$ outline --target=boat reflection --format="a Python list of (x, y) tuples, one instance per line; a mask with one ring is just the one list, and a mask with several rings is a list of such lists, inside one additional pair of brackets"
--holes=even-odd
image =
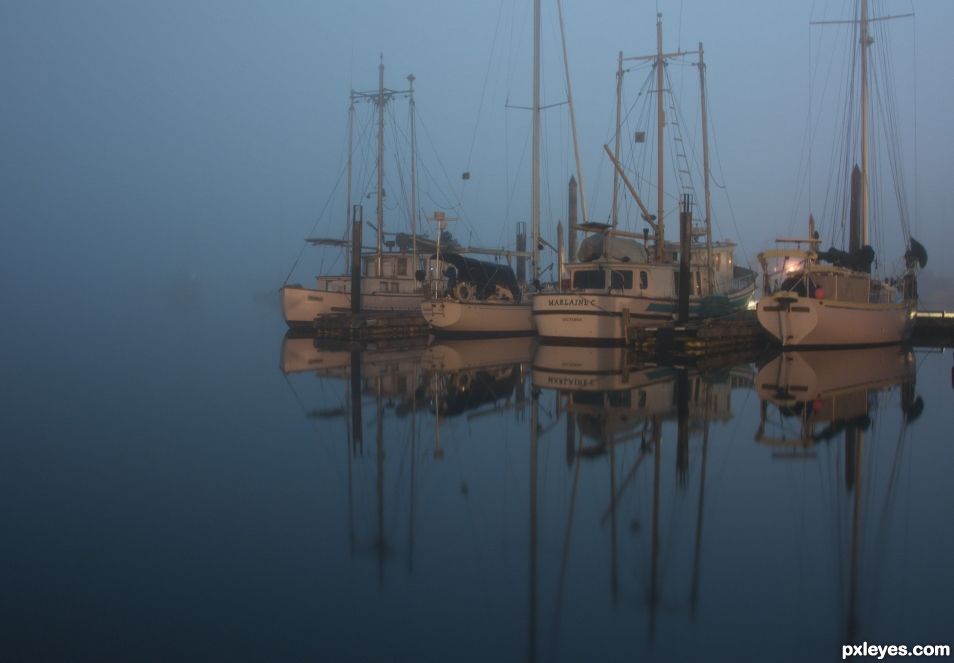
[[(865, 611), (875, 613), (877, 589), (881, 577), (879, 560), (885, 556), (905, 452), (907, 426), (921, 415), (924, 406), (922, 398), (916, 394), (916, 357), (910, 349), (899, 345), (855, 350), (783, 352), (761, 367), (756, 378), (756, 388), (761, 399), (760, 420), (755, 440), (772, 448), (775, 459), (803, 459), (822, 464), (820, 475), (830, 477), (833, 485), (819, 487), (830, 498), (835, 513), (819, 513), (819, 521), (829, 521), (839, 563), (836, 585), (843, 611), (843, 642), (856, 643), (866, 637), (860, 632)], [(886, 412), (894, 399), (900, 407), (897, 412)]]
[[(924, 402), (915, 399), (916, 362), (912, 350), (899, 346), (886, 346), (878, 348), (831, 351), (822, 350), (780, 353), (761, 367), (756, 378), (756, 389), (761, 400), (760, 423), (756, 436), (757, 441), (777, 449), (779, 454), (811, 456), (813, 447), (820, 442), (830, 440), (844, 433), (867, 429), (871, 423), (871, 410), (878, 407), (878, 393), (894, 388), (902, 389), (902, 407), (908, 417), (917, 415)], [(774, 419), (769, 409), (773, 407), (777, 411)]]
[[(565, 416), (566, 461), (573, 474), (564, 540), (557, 614), (562, 611), (562, 585), (568, 562), (576, 501), (583, 461), (606, 460), (607, 477), (601, 479), (607, 502), (598, 519), (600, 528), (609, 527), (609, 582), (613, 607), (630, 603), (634, 594), (647, 609), (647, 634), (650, 648), (655, 641), (660, 610), (671, 616), (673, 606), (685, 606), (690, 620), (695, 618), (700, 592), (706, 473), (710, 424), (730, 420), (732, 389), (752, 387), (753, 370), (747, 365), (712, 371), (657, 365), (641, 365), (629, 350), (621, 348), (540, 345), (534, 358), (532, 375), (535, 391), (552, 392), (557, 410)], [(634, 582), (628, 572), (634, 564), (648, 575)], [(674, 473), (664, 472), (664, 457), (674, 465)], [(642, 524), (649, 521), (648, 537)]]
[(675, 420), (685, 411), (687, 429), (697, 433), (712, 421), (727, 421), (732, 417), (731, 394), (733, 389), (751, 387), (753, 375), (752, 369), (746, 365), (705, 372), (656, 364), (642, 365), (636, 362), (634, 353), (624, 348), (541, 345), (533, 360), (533, 383), (535, 387), (554, 390), (559, 394), (558, 404), (568, 412), (568, 421), (573, 418), (583, 438), (579, 453), (592, 456), (603, 453), (614, 444), (642, 438), (654, 417), (660, 421)]
[[(869, 594), (879, 577), (866, 551), (891, 544), (874, 531), (890, 527), (893, 497), (900, 491), (906, 427), (924, 408), (915, 391), (916, 357), (900, 347), (849, 352), (780, 354), (756, 370), (748, 364), (711, 370), (645, 363), (624, 348), (539, 345), (531, 337), (334, 346), (289, 337), (283, 345), (282, 369), (294, 389), (321, 393), (299, 399), (321, 413), (317, 441), (335, 451), (333, 463), (319, 469), (330, 497), (317, 509), (330, 524), (329, 546), (335, 546), (334, 527), (347, 525), (347, 562), (360, 565), (353, 583), (377, 582), (376, 590), (419, 609), (421, 619), (444, 619), (436, 608), (449, 590), (474, 600), (474, 613), (461, 601), (462, 619), (483, 619), (510, 659), (524, 651), (529, 660), (561, 660), (602, 635), (644, 647), (664, 660), (686, 639), (702, 642), (716, 609), (744, 614), (753, 599), (772, 609), (788, 607), (785, 592), (799, 592), (806, 579), (758, 567), (766, 549), (784, 556), (785, 565), (812, 569), (810, 598), (796, 605), (814, 616), (835, 604), (844, 608), (837, 642), (856, 640), (875, 603)], [(775, 458), (808, 458), (826, 470), (798, 476), (799, 489), (790, 491), (773, 476), (811, 465), (775, 462)], [(776, 501), (808, 497), (792, 522), (779, 516)], [(895, 428), (902, 429), (895, 445), (867, 440)], [(758, 444), (738, 444), (738, 431), (757, 429)], [(824, 627), (806, 622), (814, 639), (832, 639)], [(754, 576), (736, 597), (738, 568)], [(607, 633), (606, 625), (616, 618), (629, 624), (624, 632)], [(735, 543), (757, 531), (758, 551)], [(834, 538), (839, 559), (833, 566), (826, 542)], [(902, 408), (884, 407), (894, 397)]]
[(426, 382), (431, 411), (441, 417), (454, 417), (467, 413), (472, 417), (479, 409), (501, 410), (525, 403), (524, 379), (526, 367), (532, 358), (536, 343), (534, 337), (516, 337), (505, 339), (478, 339), (440, 340), (429, 345), (421, 357), (421, 366), (427, 376)]

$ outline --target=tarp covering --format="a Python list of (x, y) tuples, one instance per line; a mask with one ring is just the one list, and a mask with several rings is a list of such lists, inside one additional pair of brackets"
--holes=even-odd
[(826, 251), (822, 251), (818, 253), (819, 259), (827, 261), (834, 265), (870, 274), (871, 270), (871, 266), (875, 257), (875, 253), (871, 246), (866, 245), (853, 252), (847, 252), (836, 249), (833, 247)]
[(485, 299), (489, 296), (495, 294), (498, 285), (510, 291), (515, 301), (519, 302), (521, 298), (521, 292), (512, 268), (505, 264), (477, 260), (454, 253), (442, 253), (439, 259), (448, 264), (444, 271), (449, 280), (449, 290), (453, 289), (455, 283), (472, 283), (476, 289), (475, 295), (478, 300)]

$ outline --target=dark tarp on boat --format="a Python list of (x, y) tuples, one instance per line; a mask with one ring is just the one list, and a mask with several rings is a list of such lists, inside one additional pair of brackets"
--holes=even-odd
[(833, 265), (853, 270), (870, 274), (872, 265), (875, 257), (875, 253), (871, 246), (865, 245), (852, 252), (843, 251), (832, 247), (827, 251), (820, 251), (818, 254), (819, 259), (827, 261)]
[(496, 292), (497, 286), (507, 289), (512, 293), (514, 301), (519, 302), (521, 298), (521, 292), (513, 270), (509, 265), (468, 258), (456, 253), (442, 253), (439, 259), (448, 264), (444, 269), (444, 273), (449, 279), (448, 290), (452, 290), (457, 283), (471, 283), (475, 288), (474, 297), (479, 300), (485, 299)]

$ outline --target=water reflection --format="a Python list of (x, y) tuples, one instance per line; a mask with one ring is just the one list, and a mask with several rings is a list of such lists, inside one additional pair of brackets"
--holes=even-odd
[[(925, 408), (915, 389), (916, 357), (899, 348), (829, 353), (784, 353), (756, 367), (744, 364), (709, 370), (646, 363), (625, 349), (540, 345), (532, 338), (430, 342), (402, 341), (365, 346), (332, 346), (288, 336), (282, 347), (281, 367), (309, 416), (322, 419), (323, 443), (346, 441), (346, 492), (336, 506), (347, 512), (349, 552), (353, 560), (375, 559), (377, 589), (418, 608), (420, 618), (443, 619), (429, 607), (442, 596), (439, 585), (487, 605), (483, 628), (497, 658), (573, 659), (585, 642), (601, 637), (617, 655), (637, 649), (662, 658), (704, 656), (716, 642), (732, 652), (795, 628), (807, 634), (791, 652), (791, 659), (835, 649), (841, 641), (878, 637), (877, 617), (866, 594), (893, 557), (883, 546), (900, 488), (907, 425)], [(797, 519), (813, 523), (808, 534), (771, 512), (771, 499), (789, 500), (795, 495), (779, 482), (767, 487), (754, 477), (771, 474), (771, 465), (793, 459), (820, 464), (818, 475), (836, 485), (812, 484)], [(781, 609), (800, 590), (786, 566), (817, 566), (794, 626), (761, 622), (774, 607)], [(757, 531), (780, 556), (777, 566), (765, 567), (761, 550), (737, 549), (735, 541)], [(741, 564), (754, 579), (748, 602), (738, 600), (726, 584)], [(841, 616), (837, 632), (810, 617), (835, 607)], [(748, 513), (733, 500), (740, 491), (758, 504), (768, 510)], [(402, 567), (410, 582), (386, 583), (390, 566)], [(819, 544), (837, 552), (835, 565), (817, 560)], [(314, 405), (308, 401), (306, 375), (320, 378)], [(726, 619), (754, 625), (730, 634), (719, 627)], [(519, 637), (513, 632), (514, 605), (526, 606), (516, 619), (527, 626)], [(897, 419), (880, 417), (893, 398), (899, 405)], [(881, 544), (880, 566), (865, 564)], [(434, 651), (422, 643), (421, 655), (453, 654)], [(419, 570), (414, 560), (422, 554), (429, 562)]]
[[(836, 351), (783, 352), (760, 368), (755, 384), (761, 400), (760, 423), (754, 439), (772, 448), (774, 459), (802, 459), (831, 464), (826, 469), (835, 485), (829, 486), (834, 504), (833, 536), (839, 558), (838, 598), (844, 613), (844, 642), (859, 642), (861, 608), (865, 600), (873, 602), (878, 578), (874, 567), (869, 578), (873, 587), (863, 587), (863, 567), (872, 561), (890, 533), (907, 438), (907, 426), (921, 415), (925, 402), (916, 392), (916, 357), (908, 347), (889, 346), (877, 348)], [(892, 441), (872, 430), (878, 411), (894, 401), (902, 415), (897, 422), (893, 452), (884, 447)], [(869, 458), (865, 443), (880, 443), (881, 447)], [(819, 445), (829, 447), (819, 455)]]
[[(573, 499), (577, 492), (580, 463), (605, 456), (608, 463), (606, 505), (600, 517), (600, 525), (609, 527), (609, 580), (613, 607), (619, 607), (621, 594), (636, 595), (647, 607), (647, 639), (651, 645), (655, 640), (660, 609), (688, 603), (688, 616), (694, 619), (699, 598), (707, 457), (711, 422), (730, 420), (732, 389), (751, 387), (753, 372), (747, 365), (706, 372), (654, 364), (642, 365), (628, 349), (564, 346), (541, 346), (533, 359), (533, 381), (536, 388), (553, 390), (557, 405), (566, 412), (566, 459), (574, 474)], [(638, 580), (642, 588), (621, 587), (621, 566), (641, 558), (646, 576)], [(665, 423), (676, 423), (675, 449), (663, 442)], [(665, 481), (663, 456), (673, 464), (675, 481)], [(690, 440), (697, 439), (697, 462), (691, 467)], [(667, 539), (680, 539), (687, 547), (662, 544)], [(690, 578), (688, 586), (671, 578), (680, 575)], [(670, 517), (675, 510), (685, 517), (676, 522)], [(650, 534), (646, 538), (642, 525), (648, 521)], [(691, 549), (688, 559), (681, 553)], [(641, 488), (650, 494), (638, 495)], [(634, 550), (642, 545), (649, 550)]]
[(422, 368), (428, 377), (428, 392), (432, 412), (442, 417), (453, 417), (485, 408), (489, 414), (514, 407), (522, 407), (525, 402), (524, 376), (526, 364), (531, 360), (536, 346), (536, 339), (532, 337), (519, 337), (505, 340), (495, 339), (441, 340), (430, 344), (422, 358)]
[[(852, 437), (871, 426), (870, 410), (878, 407), (879, 392), (898, 387), (902, 389), (902, 408), (908, 417), (916, 416), (923, 407), (923, 400), (915, 399), (916, 365), (914, 354), (910, 349), (893, 346), (877, 348), (840, 351), (782, 352), (761, 368), (756, 379), (757, 390), (762, 401), (760, 423), (756, 438), (761, 443), (787, 450), (796, 455), (803, 451), (810, 455), (815, 444), (836, 438), (844, 433)], [(777, 410), (776, 433), (766, 432), (766, 427), (772, 427), (769, 412), (770, 406)]]

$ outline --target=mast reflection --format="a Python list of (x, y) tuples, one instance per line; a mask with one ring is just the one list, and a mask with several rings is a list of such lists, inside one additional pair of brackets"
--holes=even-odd
[[(617, 607), (632, 592), (621, 587), (621, 578), (631, 576), (631, 571), (622, 569), (620, 548), (642, 539), (642, 515), (650, 519), (648, 547), (648, 577), (640, 594), (648, 607), (647, 637), (650, 645), (655, 641), (659, 609), (688, 601), (689, 618), (695, 618), (700, 586), (706, 464), (710, 424), (731, 419), (731, 393), (734, 388), (750, 388), (754, 374), (747, 365), (706, 372), (689, 368), (639, 363), (628, 349), (541, 345), (533, 359), (533, 387), (553, 392), (557, 409), (566, 415), (566, 457), (574, 475), (561, 567), (561, 580), (566, 567), (580, 464), (600, 459), (608, 461), (608, 504), (599, 522), (610, 529), (609, 576), (611, 602)], [(663, 532), (669, 519), (663, 517), (687, 505), (694, 456), (698, 483), (691, 545), (690, 582), (686, 595), (673, 595), (669, 570), (684, 548), (671, 542), (676, 534)], [(674, 473), (664, 475), (663, 455), (673, 455)], [(630, 541), (620, 533), (628, 514)], [(667, 442), (675, 425), (675, 445)], [(691, 449), (692, 438), (700, 441), (697, 449)], [(643, 465), (652, 456), (651, 470)], [(643, 557), (633, 550), (634, 560)]]
[[(416, 422), (422, 379), (420, 365), (425, 346), (423, 339), (411, 339), (371, 343), (329, 342), (296, 334), (290, 331), (286, 334), (282, 345), (280, 367), (285, 376), (309, 373), (324, 380), (347, 382), (343, 390), (345, 398), (343, 406), (309, 410), (308, 417), (325, 421), (339, 419), (347, 423), (347, 501), (349, 550), (353, 556), (369, 551), (375, 556), (379, 592), (384, 588), (386, 559), (392, 552), (387, 535), (386, 516), (386, 462), (385, 419), (392, 416), (401, 419), (410, 418), (410, 461), (408, 489), (409, 514), (408, 519), (407, 567), (409, 575), (413, 572), (415, 509), (415, 485), (417, 434)], [(366, 399), (372, 401), (374, 432), (373, 470), (374, 475), (373, 528), (361, 537), (358, 533), (356, 506), (356, 464), (367, 458), (364, 447)]]
[[(842, 484), (842, 489), (835, 488), (837, 515), (835, 537), (838, 548), (844, 551), (841, 583), (845, 641), (853, 643), (859, 640), (860, 613), (863, 606), (864, 544), (877, 547), (875, 540), (887, 532), (866, 531), (866, 526), (888, 527), (905, 444), (907, 425), (919, 417), (923, 410), (923, 400), (916, 393), (916, 357), (909, 348), (896, 346), (855, 350), (783, 352), (762, 366), (756, 378), (756, 388), (761, 400), (759, 426), (754, 440), (771, 448), (773, 459), (833, 460), (836, 470), (830, 474)], [(896, 446), (890, 457), (887, 476), (875, 465), (878, 455), (885, 459), (887, 447), (875, 422), (893, 396), (897, 398), (900, 408)], [(871, 522), (880, 499), (879, 522)], [(869, 433), (877, 446), (866, 451)], [(867, 578), (877, 582), (877, 573), (873, 566)]]

